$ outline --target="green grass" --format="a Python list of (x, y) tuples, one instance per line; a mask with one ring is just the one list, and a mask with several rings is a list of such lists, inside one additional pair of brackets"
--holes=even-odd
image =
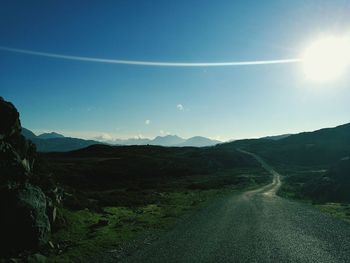
[(234, 191), (239, 191), (269, 183), (271, 179), (271, 175), (261, 168), (253, 157), (234, 151), (224, 151), (213, 148), (172, 148), (145, 146), (141, 147), (118, 147), (96, 146), (91, 148), (72, 153), (52, 154), (47, 155), (42, 169), (52, 172), (56, 181), (61, 185), (65, 193), (57, 221), (54, 225), (52, 236), (53, 249), (46, 253), (49, 262), (84, 262), (88, 259), (107, 251), (123, 250), (130, 243), (134, 243), (147, 235), (157, 235), (171, 226), (181, 216), (196, 209), (215, 197)]
[(323, 176), (326, 170), (324, 166), (304, 166), (280, 165), (275, 167), (282, 175), (282, 184), (279, 190), (278, 195), (287, 198), (297, 199), (304, 200), (311, 200), (316, 201), (316, 199), (306, 190), (305, 186), (309, 184), (315, 180)]
[(319, 209), (323, 212), (327, 213), (339, 219), (346, 221), (350, 223), (350, 204), (346, 202), (342, 203), (338, 202), (332, 202), (326, 201), (317, 195), (316, 196), (312, 195), (305, 189), (305, 185), (314, 183), (317, 179), (323, 176), (325, 172), (325, 167), (320, 166), (312, 167), (290, 166), (279, 166), (278, 169), (284, 176), (282, 180), (282, 185), (278, 193), (279, 196), (296, 200), (303, 202), (308, 203)]
[[(99, 212), (87, 209), (77, 211), (65, 209), (60, 209), (58, 217), (58, 229), (52, 234), (52, 241), (55, 247), (50, 252), (48, 256), (48, 262), (66, 263), (67, 262), (84, 262), (88, 259), (102, 252), (122, 248), (127, 242), (138, 238), (148, 231), (156, 233), (168, 228), (180, 217), (203, 206), (215, 198), (236, 192), (238, 193), (250, 189), (258, 187), (267, 183), (263, 180), (257, 179), (253, 179), (243, 186), (241, 185), (232, 185), (222, 186), (220, 178), (220, 188), (217, 188), (216, 180), (209, 182), (213, 182), (214, 189), (202, 189), (198, 190), (182, 189), (172, 189), (175, 191), (158, 193), (159, 198), (158, 202), (136, 207), (124, 207), (120, 206), (110, 207), (104, 207)], [(259, 178), (267, 176), (265, 172), (261, 170), (255, 170), (251, 172)], [(108, 225), (98, 225), (99, 220), (108, 220)], [(250, 178), (255, 178), (249, 173), (245, 173), (240, 176)], [(202, 178), (204, 182), (208, 183), (208, 181)], [(197, 181), (195, 177), (193, 181)]]
[(350, 222), (350, 204), (340, 203), (327, 203), (323, 204), (316, 204), (314, 205), (322, 211), (330, 214), (335, 217), (348, 222), (349, 224)]
[[(151, 230), (155, 231), (163, 229), (170, 225), (179, 217), (189, 211), (197, 208), (214, 197), (232, 191), (231, 187), (218, 190), (192, 190), (179, 192), (163, 193), (163, 202), (158, 204), (149, 204), (145, 206), (136, 208), (118, 207), (104, 207), (101, 212), (96, 212), (88, 210), (71, 211), (67, 209), (60, 209), (59, 220), (64, 221), (62, 228), (52, 235), (52, 241), (56, 248), (49, 253), (48, 262), (83, 262), (88, 258), (93, 256), (101, 252), (106, 251), (120, 247), (126, 242), (136, 238), (141, 235), (146, 231)], [(108, 220), (108, 225), (98, 225), (99, 220)]]

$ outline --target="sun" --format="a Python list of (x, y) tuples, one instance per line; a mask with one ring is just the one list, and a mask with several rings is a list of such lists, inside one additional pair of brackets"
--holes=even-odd
[(311, 44), (304, 52), (302, 56), (302, 60), (303, 68), (305, 74), (308, 79), (316, 81), (327, 81), (336, 79), (342, 75), (350, 64), (350, 37), (341, 37), (329, 36), (327, 37), (323, 37), (316, 41)]

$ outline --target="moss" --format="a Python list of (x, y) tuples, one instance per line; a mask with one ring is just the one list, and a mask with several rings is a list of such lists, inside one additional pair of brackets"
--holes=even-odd
[[(217, 195), (225, 191), (210, 190), (206, 191), (188, 191), (168, 193), (163, 194), (163, 202), (160, 204), (150, 204), (143, 207), (136, 208), (116, 207), (104, 207), (100, 213), (88, 210), (71, 211), (67, 209), (59, 209), (59, 220), (63, 222), (60, 229), (55, 232), (52, 236), (52, 241), (55, 247), (51, 252), (48, 258), (48, 262), (82, 262), (100, 252), (112, 249), (117, 247), (141, 234), (146, 230), (153, 229), (162, 229), (174, 222), (175, 219), (189, 210), (197, 207), (204, 202)], [(98, 223), (101, 222), (109, 222), (106, 225)]]

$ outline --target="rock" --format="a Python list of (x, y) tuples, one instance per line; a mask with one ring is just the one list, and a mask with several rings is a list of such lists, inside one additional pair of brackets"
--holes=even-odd
[[(21, 134), (21, 127), (18, 112), (12, 103), (7, 102), (0, 96), (0, 201), (0, 255), (10, 255), (21, 252), (25, 250), (35, 250), (47, 243), (50, 231), (50, 225), (47, 213), (47, 197), (38, 185), (40, 178), (34, 173), (33, 169), (36, 156), (36, 150), (33, 144), (25, 139)], [(35, 262), (43, 262), (41, 261), (32, 261)]]
[(1, 96), (0, 98), (0, 121), (1, 119), (0, 126), (0, 139), (3, 139), (8, 138), (15, 134), (20, 134), (21, 130), (21, 127), (19, 118), (19, 114), (18, 112), (12, 103), (8, 102), (6, 102)]
[(51, 215), (51, 219), (52, 223), (55, 223), (57, 216), (57, 208), (55, 207), (53, 207)]
[(50, 224), (54, 224), (56, 222), (57, 214), (57, 207), (53, 205), (52, 201), (51, 200), (50, 198), (49, 201), (47, 204), (47, 213), (50, 223)]
[(0, 243), (1, 241), (0, 251), (4, 254), (15, 253), (24, 250), (37, 249), (47, 243), (50, 231), (50, 224), (46, 212), (46, 197), (40, 188), (27, 183), (23, 186), (13, 189), (2, 189), (0, 192), (0, 209), (1, 213), (0, 218)]
[(49, 241), (48, 244), (51, 249), (54, 249), (55, 247), (52, 241)]
[(16, 182), (22, 181), (22, 182), (26, 180), (28, 175), (29, 175), (29, 172), (27, 168), (24, 164), (19, 155), (16, 151), (12, 146), (12, 145), (6, 142), (0, 140), (0, 168), (1, 174), (0, 179), (0, 183), (4, 183), (8, 181), (18, 181)]

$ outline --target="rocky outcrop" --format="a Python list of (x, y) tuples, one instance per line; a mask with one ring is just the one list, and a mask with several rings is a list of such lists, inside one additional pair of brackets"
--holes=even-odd
[(15, 189), (7, 188), (3, 189), (0, 193), (1, 200), (6, 200), (6, 202), (1, 205), (2, 216), (1, 214), (1, 233), (2, 251), (8, 253), (12, 252), (14, 253), (25, 250), (35, 250), (41, 247), (47, 243), (50, 231), (50, 226), (46, 212), (46, 197), (40, 188), (27, 183), (14, 188)]
[(35, 146), (21, 135), (21, 126), (18, 112), (14, 106), (0, 97), (0, 245), (0, 254), (5, 255), (20, 252), (26, 250), (34, 250), (39, 248), (48, 242), (50, 231), (50, 225), (47, 213), (48, 209), (47, 205), (48, 199), (41, 188), (36, 184), (37, 180), (34, 170), (34, 166), (36, 158), (36, 153)]
[(16, 136), (16, 134), (20, 133), (21, 129), (20, 121), (19, 118), (19, 114), (15, 107), (11, 103), (7, 102), (1, 97), (0, 98), (0, 114), (1, 118), (0, 127), (0, 139), (10, 138), (12, 135)]

